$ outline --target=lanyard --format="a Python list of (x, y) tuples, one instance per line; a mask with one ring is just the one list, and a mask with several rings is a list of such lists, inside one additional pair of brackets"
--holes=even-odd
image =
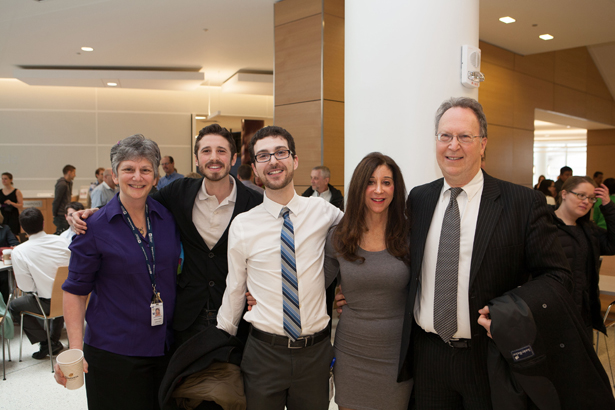
[(155, 271), (155, 249), (153, 235), (151, 227), (151, 222), (149, 216), (148, 207), (146, 203), (145, 208), (145, 213), (148, 232), (148, 236), (152, 258), (150, 260), (143, 244), (139, 233), (134, 224), (130, 216), (121, 202), (118, 198), (122, 211), (123, 217), (128, 223), (144, 255), (149, 274), (154, 296), (154, 299), (160, 299), (159, 293), (156, 292)]

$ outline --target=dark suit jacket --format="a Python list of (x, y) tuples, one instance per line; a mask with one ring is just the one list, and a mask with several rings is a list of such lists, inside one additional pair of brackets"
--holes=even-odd
[[(484, 183), (472, 252), (469, 293), (470, 318), (472, 337), (472, 351), (475, 356), (476, 370), (486, 374), (486, 363), (488, 340), (485, 330), (477, 322), (479, 315), (478, 311), (491, 300), (528, 281), (531, 276), (535, 278), (545, 275), (553, 278), (570, 290), (572, 286), (568, 264), (548, 212), (544, 195), (540, 192), (494, 178), (483, 172)], [(443, 185), (443, 178), (430, 183), (416, 187), (410, 193), (407, 204), (411, 222), (411, 280), (403, 331), (399, 367), (398, 380), (407, 380), (413, 375), (411, 331), (414, 320), (413, 311), (418, 290), (425, 244), (435, 208)]]
[[(194, 203), (202, 185), (203, 179), (184, 178), (175, 181), (154, 194), (153, 198), (171, 211), (180, 230), (180, 235), (184, 250), (184, 263), (183, 270), (178, 279), (177, 296), (173, 328), (177, 331), (185, 330), (195, 321), (198, 315), (208, 302), (211, 309), (217, 309), (221, 306), (222, 297), (226, 287), (226, 279), (228, 272), (227, 253), (228, 227), (213, 249), (209, 249), (192, 221), (192, 212)], [(237, 197), (231, 221), (240, 213), (248, 211), (262, 202), (263, 196), (256, 192), (245, 187), (242, 183), (235, 179), (235, 184), (237, 188)]]

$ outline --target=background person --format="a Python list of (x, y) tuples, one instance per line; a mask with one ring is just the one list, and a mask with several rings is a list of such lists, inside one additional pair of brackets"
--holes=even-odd
[(593, 175), (593, 180), (596, 186), (599, 187), (603, 182), (603, 176), (604, 176), (603, 172), (600, 171), (596, 171)]
[(91, 194), (94, 189), (100, 184), (103, 182), (103, 175), (105, 168), (101, 167), (100, 167), (96, 169), (95, 174), (96, 181), (90, 183), (90, 186), (88, 190), (87, 201), (87, 208), (91, 208)]
[(109, 202), (117, 193), (116, 186), (113, 177), (113, 173), (111, 168), (106, 168), (103, 173), (103, 181), (92, 191), (91, 196), (91, 206), (94, 208), (99, 208), (103, 206)]
[[(607, 224), (605, 219), (601, 212), (602, 200), (600, 197), (597, 197), (597, 201), (594, 206), (593, 211), (593, 219), (597, 226), (602, 227), (600, 228), (607, 229)], [(609, 191), (609, 196), (611, 201), (615, 201), (615, 178), (608, 178), (604, 180), (604, 184)]]
[(237, 179), (243, 183), (246, 187), (262, 194), (264, 193), (264, 189), (253, 183), (252, 180), (253, 174), (251, 166), (247, 164), (243, 164), (239, 166), (237, 174)]
[(54, 191), (54, 199), (52, 203), (52, 208), (53, 222), (56, 227), (56, 231), (55, 234), (58, 235), (69, 227), (65, 217), (66, 206), (71, 202), (73, 182), (76, 176), (76, 168), (70, 164), (63, 167), (63, 176), (57, 180)]
[(556, 192), (559, 194), (565, 181), (572, 176), (573, 172), (572, 168), (569, 167), (569, 166), (565, 166), (560, 169), (560, 174), (557, 179), (555, 183)]
[[(29, 236), (29, 240), (18, 246), (12, 251), (12, 262), (17, 286), (22, 290), (28, 292), (37, 292), (41, 305), (47, 315), (49, 312), (54, 280), (59, 267), (69, 265), (70, 253), (66, 241), (56, 235), (50, 235), (43, 232), (44, 220), (41, 211), (36, 208), (27, 208), (20, 214), (20, 223), (24, 230)], [(24, 331), (32, 344), (40, 343), (40, 349), (31, 356), (35, 359), (43, 359), (48, 356), (49, 348), (46, 331), (42, 320), (31, 316), (24, 316), (23, 321)], [(9, 308), (14, 318), (19, 318), (21, 311), (41, 312), (34, 295), (26, 294), (10, 302)], [(51, 321), (50, 337), (52, 348), (52, 354), (58, 354), (64, 347), (59, 340), (64, 323), (64, 317), (59, 317)]]
[(545, 179), (539, 184), (538, 190), (542, 192), (545, 195), (547, 204), (550, 205), (556, 205), (555, 195), (556, 196), (555, 182), (549, 179)]
[[(558, 229), (558, 235), (572, 271), (573, 287), (572, 296), (580, 312), (586, 328), (589, 339), (593, 341), (592, 328), (606, 333), (600, 308), (599, 289), (599, 261), (600, 255), (615, 255), (615, 204), (611, 200), (608, 189), (604, 184), (596, 188), (593, 179), (586, 177), (575, 176), (569, 178), (564, 184), (558, 198), (559, 207), (552, 213), (554, 223)], [(589, 220), (589, 212), (599, 197), (602, 202), (600, 209), (608, 229), (599, 228)]]
[(336, 330), (334, 347), (336, 360), (334, 368), (336, 392), (335, 400), (341, 409), (372, 409), (407, 410), (411, 391), (411, 381), (397, 383), (397, 371), (403, 323), (410, 276), (408, 238), (408, 223), (405, 213), (405, 186), (400, 169), (390, 157), (377, 153), (371, 153), (364, 158), (355, 169), (349, 187), (346, 213), (337, 226), (330, 231), (326, 246), (325, 272), (328, 284), (338, 273), (347, 303)]
[(14, 235), (18, 236), (21, 231), (19, 220), (19, 214), (23, 207), (23, 196), (20, 190), (13, 187), (13, 175), (7, 171), (2, 174), (2, 183), (3, 187), (0, 196), (0, 211), (4, 219), (4, 224), (10, 228)]
[(79, 211), (84, 209), (83, 203), (78, 202), (72, 202), (68, 204), (65, 217), (69, 225), (69, 229), (61, 233), (59, 236), (67, 240), (70, 245), (73, 238), (76, 234), (74, 227), (74, 222), (72, 216), (74, 212)]
[[(78, 236), (71, 244), (72, 256), (69, 267), (69, 276), (64, 285), (64, 312), (71, 349), (83, 349), (88, 405), (88, 409), (158, 409), (158, 389), (166, 368), (167, 360), (164, 356), (171, 344), (171, 331), (175, 302), (175, 288), (180, 250), (179, 235), (171, 213), (148, 195), (158, 170), (160, 154), (157, 144), (139, 135), (132, 135), (110, 148), (114, 182), (121, 188), (119, 194), (88, 220), (88, 229), (85, 235)], [(67, 380), (56, 365), (56, 380), (64, 386)], [(155, 318), (155, 308), (160, 309), (162, 316), (159, 320)], [(91, 297), (86, 316), (86, 299), (91, 291)], [(84, 317), (88, 325), (83, 339)]]
[[(7, 225), (3, 225), (3, 218), (0, 213), (0, 248), (5, 247), (13, 247), (19, 245), (19, 242), (13, 234), (9, 227)], [(8, 301), (9, 293), (10, 293), (8, 279), (8, 275), (4, 274), (0, 274), (0, 292), (2, 295), (5, 305)]]
[(161, 165), (165, 173), (165, 175), (160, 178), (157, 185), (157, 189), (159, 190), (170, 184), (172, 182), (178, 179), (184, 178), (184, 175), (177, 173), (177, 172), (174, 166), (174, 161), (173, 157), (169, 156), (162, 157)]
[(544, 175), (540, 175), (538, 179), (538, 181), (536, 185), (535, 184), (534, 189), (539, 189), (540, 185), (543, 180), (545, 180), (545, 176)]
[(329, 185), (330, 177), (330, 171), (328, 167), (324, 166), (317, 166), (312, 169), (311, 174), (311, 187), (307, 189), (303, 192), (302, 196), (307, 197), (313, 196), (322, 198), (338, 208), (342, 211), (344, 211), (344, 199), (341, 192), (330, 184)]

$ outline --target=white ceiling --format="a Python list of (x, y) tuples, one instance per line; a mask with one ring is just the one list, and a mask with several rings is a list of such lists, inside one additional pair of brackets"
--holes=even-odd
[[(204, 73), (204, 84), (219, 85), (238, 71), (273, 72), (273, 0), (0, 0), (0, 78), (15, 78), (15, 68), (88, 69), (186, 71)], [(484, 41), (521, 54), (530, 54), (587, 45), (612, 92), (615, 96), (615, 25), (611, 20), (615, 15), (615, 0), (482, 0), (480, 4), (480, 38)], [(517, 22), (506, 25), (497, 20), (508, 15), (516, 18)], [(549, 41), (539, 40), (538, 34), (551, 33), (555, 38)], [(80, 51), (81, 46), (94, 47), (94, 52)]]

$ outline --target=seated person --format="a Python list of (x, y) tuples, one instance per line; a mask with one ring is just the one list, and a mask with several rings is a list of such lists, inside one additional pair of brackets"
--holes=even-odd
[[(11, 230), (7, 225), (3, 225), (3, 218), (0, 213), (0, 248), (7, 247), (11, 247), (19, 245), (18, 241), (15, 237)], [(0, 292), (5, 304), (7, 303), (10, 292), (7, 274), (0, 274)]]
[(72, 214), (77, 211), (84, 209), (84, 205), (79, 202), (70, 202), (67, 206), (65, 217), (69, 225), (69, 229), (61, 233), (59, 236), (67, 240), (69, 245), (76, 233), (74, 230), (74, 223), (72, 218)]
[[(19, 215), (19, 221), (23, 229), (29, 236), (29, 240), (18, 246), (12, 251), (12, 262), (17, 286), (24, 292), (37, 292), (42, 307), (48, 315), (53, 284), (58, 267), (68, 266), (70, 255), (67, 241), (59, 236), (47, 234), (43, 231), (44, 219), (41, 211), (36, 208), (27, 208)], [(42, 320), (31, 316), (23, 316), (23, 330), (32, 344), (40, 342), (40, 350), (31, 356), (36, 359), (45, 359), (48, 354), (48, 344), (46, 331)], [(11, 301), (9, 309), (14, 318), (19, 318), (21, 311), (41, 312), (39, 306), (33, 294), (27, 294)], [(64, 347), (59, 341), (65, 318), (60, 317), (51, 321), (50, 337), (52, 346), (52, 354), (58, 354)]]

